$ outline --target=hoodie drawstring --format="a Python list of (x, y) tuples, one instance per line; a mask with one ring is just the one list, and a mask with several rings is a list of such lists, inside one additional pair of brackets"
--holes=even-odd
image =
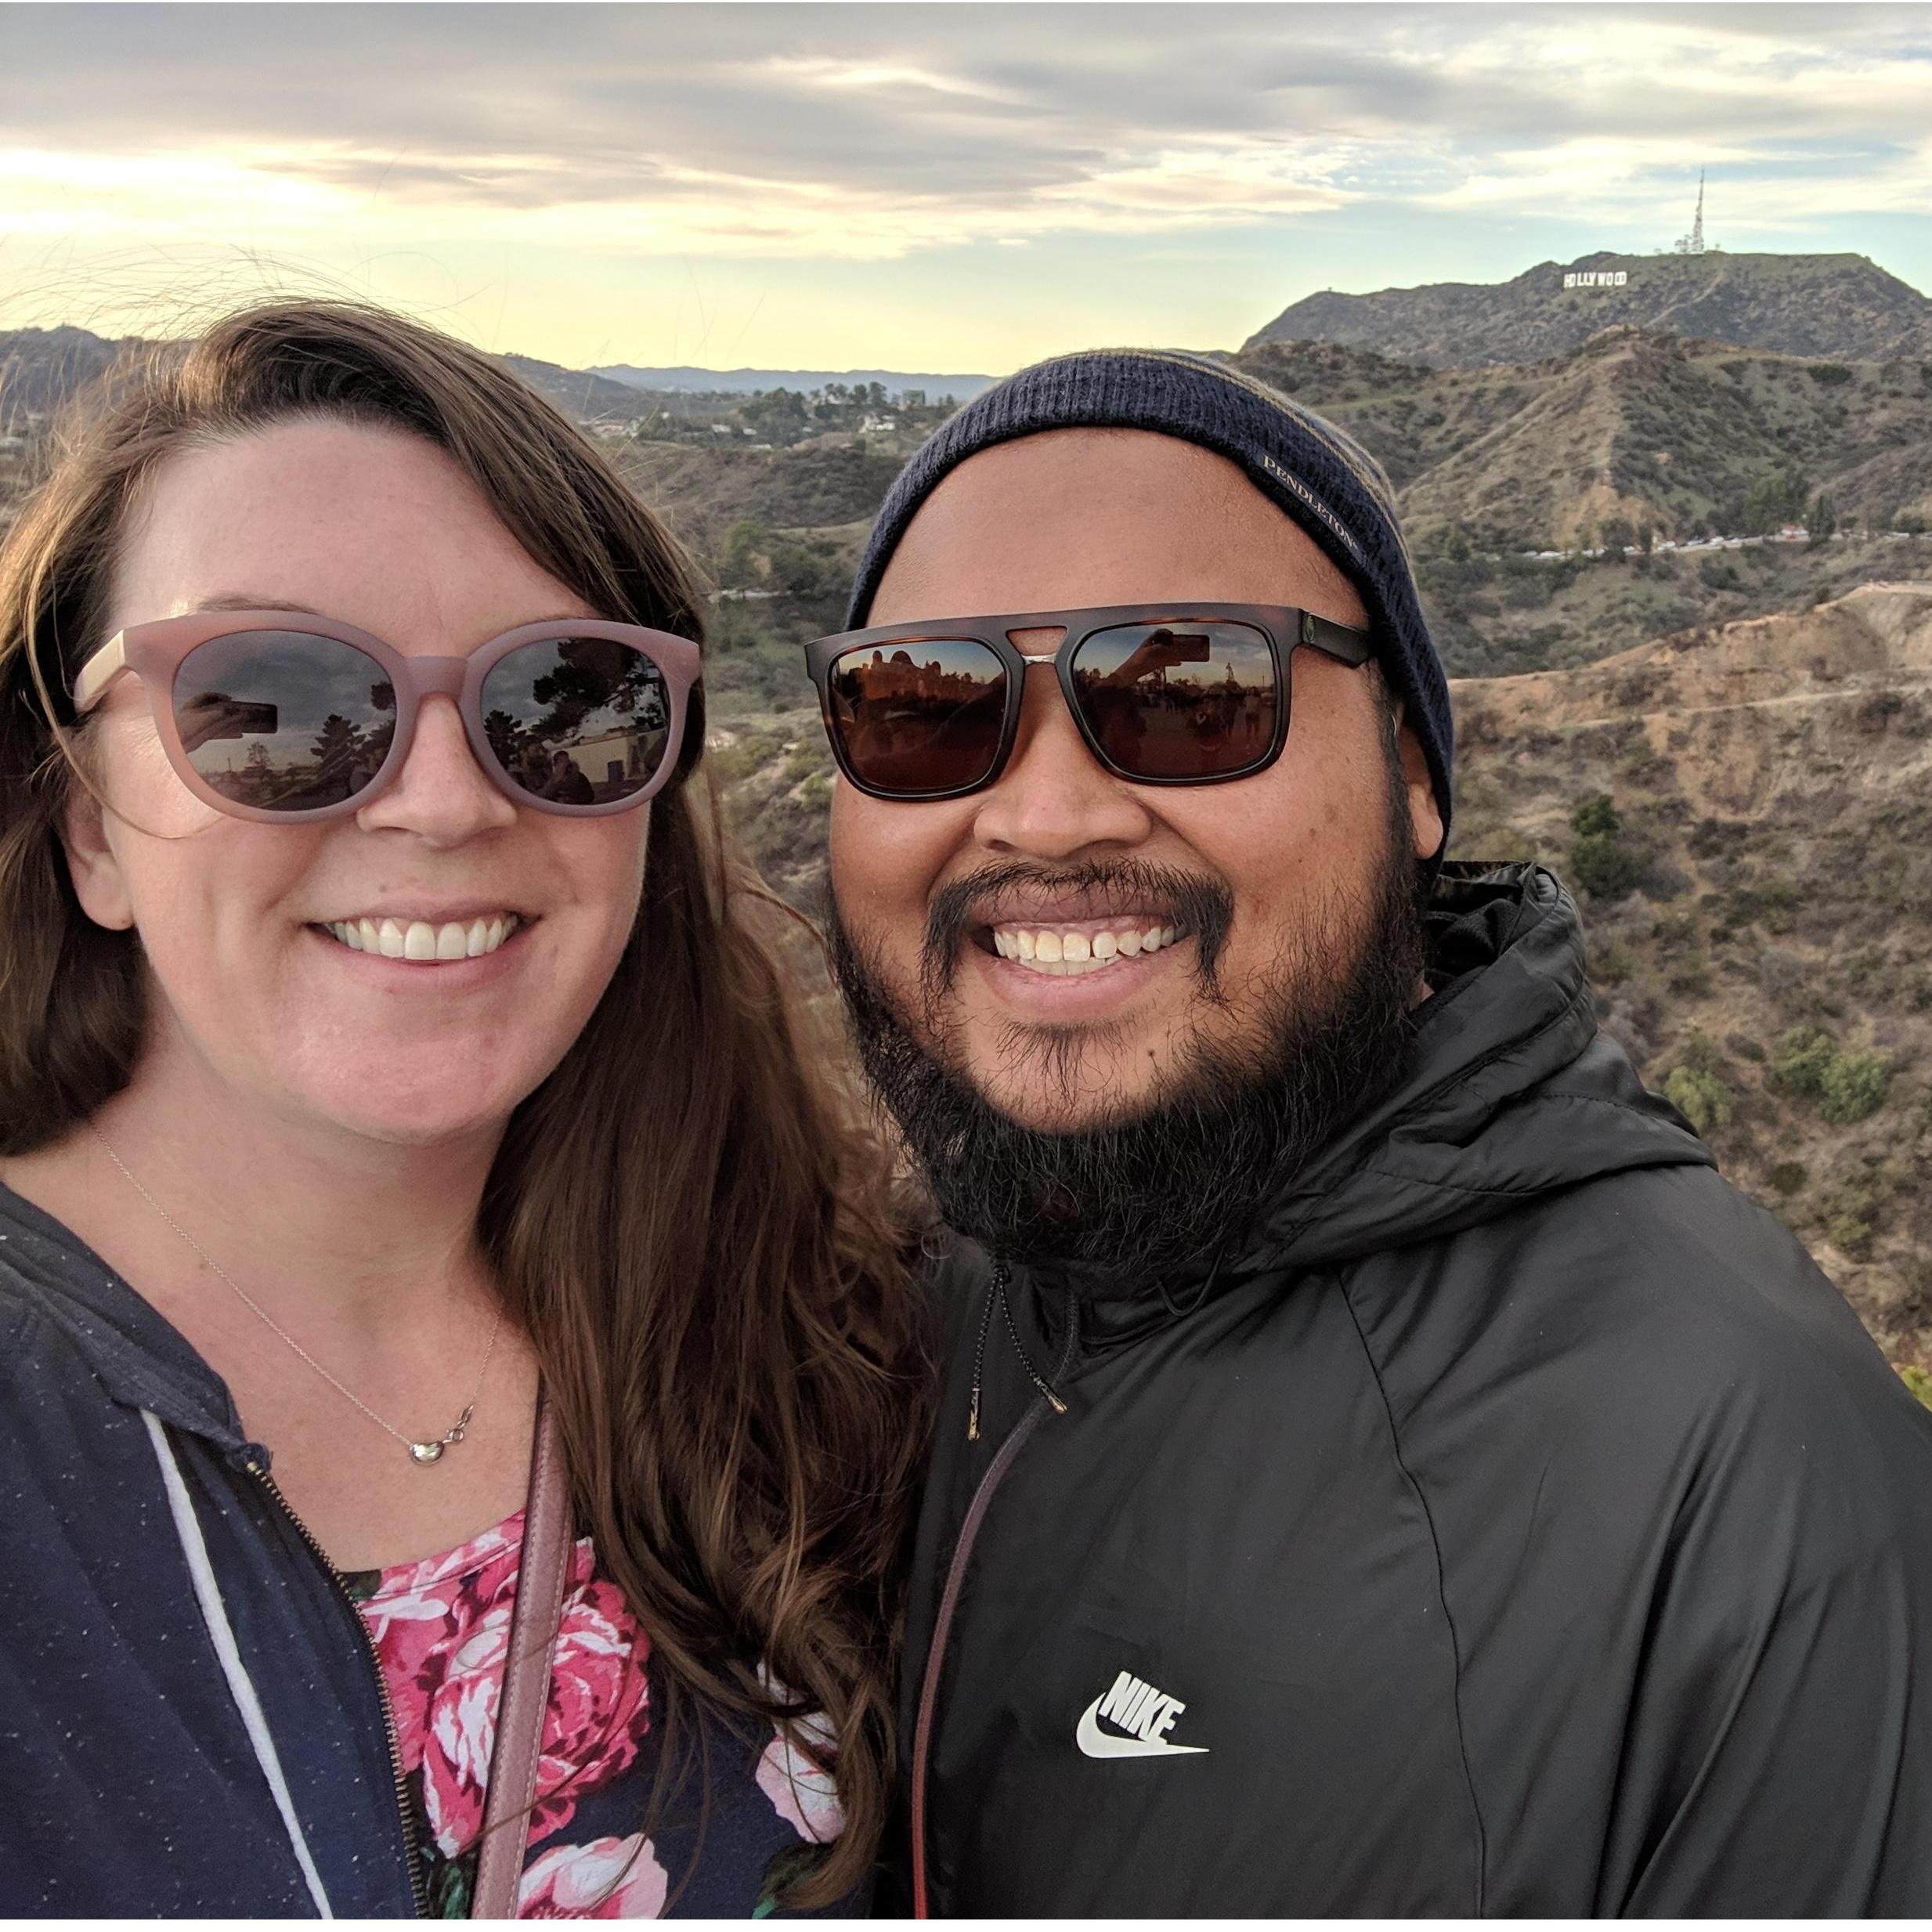
[(986, 1349), (995, 1305), (999, 1309), (1013, 1349), (1034, 1388), (1058, 1414), (1067, 1414), (1067, 1405), (1038, 1370), (1021, 1339), (1006, 1291), (1011, 1277), (1007, 1263), (1002, 1259), (995, 1259), (978, 1331), (968, 1419), (967, 1440), (978, 1440)]

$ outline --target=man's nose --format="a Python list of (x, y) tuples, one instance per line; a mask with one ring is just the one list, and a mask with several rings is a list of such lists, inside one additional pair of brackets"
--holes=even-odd
[(1069, 710), (1051, 664), (1028, 666), (1016, 744), (1000, 778), (984, 795), (974, 819), (974, 836), (987, 849), (1061, 861), (1093, 847), (1136, 846), (1151, 834), (1154, 822), (1135, 789), (1106, 771), (1087, 746)]
[(434, 694), (423, 700), (416, 715), (413, 736), (401, 771), (392, 784), (356, 814), (363, 829), (406, 830), (436, 845), (451, 845), (516, 822), (516, 807), (480, 769), (453, 699)]

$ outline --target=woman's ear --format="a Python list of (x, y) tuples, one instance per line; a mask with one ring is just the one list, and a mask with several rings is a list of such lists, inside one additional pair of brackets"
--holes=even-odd
[(77, 780), (61, 820), (60, 836), (76, 897), (88, 919), (107, 930), (125, 930), (135, 924), (132, 897), (107, 833), (103, 809), (92, 793)]
[(1425, 751), (1416, 733), (1406, 724), (1404, 705), (1398, 699), (1395, 708), (1397, 744), (1408, 802), (1414, 854), (1419, 860), (1434, 858), (1443, 840), (1443, 825)]

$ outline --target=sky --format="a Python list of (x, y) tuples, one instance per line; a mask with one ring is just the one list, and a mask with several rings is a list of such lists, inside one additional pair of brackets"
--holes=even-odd
[(488, 348), (562, 363), (1002, 373), (1049, 353), (1107, 342), (1231, 348), (1307, 293), (1504, 279), (1542, 261), (1666, 247), (1689, 226), (1699, 168), (1706, 168), (1706, 236), (1730, 251), (1853, 251), (1932, 291), (1932, 5), (0, 5), (0, 327), (78, 323), (106, 334), (178, 333), (264, 291), (345, 294), (401, 308)]

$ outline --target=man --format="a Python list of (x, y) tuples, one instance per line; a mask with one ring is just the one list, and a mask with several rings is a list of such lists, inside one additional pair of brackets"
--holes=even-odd
[(588, 804), (596, 801), (592, 782), (565, 750), (559, 748), (553, 752), (548, 776), (537, 795), (546, 800), (576, 804)]
[(1381, 473), (1341, 432), (1214, 362), (1111, 352), (1047, 363), (980, 398), (915, 457), (883, 508), (861, 569), (847, 634), (810, 652), (841, 771), (830, 841), (836, 949), (859, 1047), (961, 1244), (937, 1290), (955, 1338), (916, 1555), (904, 1706), (911, 1834), (906, 1907), (935, 1914), (1866, 1914), (1932, 1909), (1932, 1425), (1782, 1226), (1720, 1179), (1708, 1153), (1594, 1026), (1575, 906), (1539, 868), (1441, 865), (1452, 800), (1450, 709)]

